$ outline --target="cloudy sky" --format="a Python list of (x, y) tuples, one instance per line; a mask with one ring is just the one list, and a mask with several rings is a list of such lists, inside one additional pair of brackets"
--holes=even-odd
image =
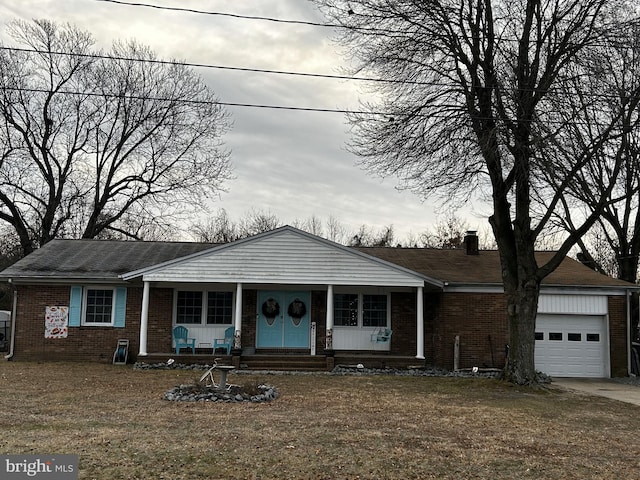
[[(228, 107), (234, 127), (224, 139), (231, 152), (235, 179), (226, 184), (226, 189), (211, 207), (226, 209), (231, 219), (237, 221), (251, 209), (274, 213), (283, 224), (306, 219), (314, 215), (325, 221), (331, 215), (352, 232), (364, 224), (376, 230), (393, 224), (398, 239), (423, 232), (440, 218), (433, 202), (424, 202), (409, 192), (398, 191), (396, 178), (381, 179), (370, 176), (356, 165), (356, 158), (345, 150), (349, 130), (343, 114), (293, 111), (243, 107)], [(0, 17), (4, 22), (17, 18), (28, 20), (39, 18), (71, 23), (93, 33), (98, 46), (108, 49), (114, 40), (135, 39), (151, 47), (160, 58), (182, 60), (190, 63), (259, 69), (341, 75), (345, 60), (340, 47), (331, 41), (331, 29), (319, 27), (263, 21), (128, 5), (101, 0), (4, 0), (0, 5)], [(366, 99), (367, 92), (355, 81), (234, 71), (212, 68), (197, 68), (198, 72), (223, 102), (234, 103), (336, 109), (358, 108), (358, 99)], [(305, 0), (133, 0), (129, 3), (196, 9), (201, 11), (317, 22), (324, 21), (313, 5)], [(471, 229), (485, 229), (486, 221), (478, 212), (465, 215)]]

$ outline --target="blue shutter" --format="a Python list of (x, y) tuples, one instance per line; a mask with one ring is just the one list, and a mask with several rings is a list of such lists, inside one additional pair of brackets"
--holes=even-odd
[(114, 327), (124, 328), (125, 324), (126, 310), (126, 305), (127, 287), (120, 287), (115, 289), (115, 304)]
[(82, 286), (72, 286), (71, 288), (69, 310), (69, 316), (68, 323), (69, 327), (76, 327), (80, 326), (81, 322), (81, 318), (82, 296), (83, 295)]

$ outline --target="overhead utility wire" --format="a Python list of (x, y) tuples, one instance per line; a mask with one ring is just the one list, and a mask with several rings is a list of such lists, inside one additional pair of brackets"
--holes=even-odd
[[(101, 2), (117, 4), (125, 6), (135, 6), (162, 10), (183, 12), (214, 16), (221, 16), (239, 19), (267, 21), (271, 22), (287, 24), (296, 24), (310, 26), (333, 28), (342, 28), (364, 32), (395, 33), (402, 34), (407, 33), (403, 30), (383, 29), (374, 27), (350, 26), (342, 24), (323, 23), (301, 20), (295, 20), (281, 19), (269, 17), (235, 14), (222, 12), (216, 12), (192, 9), (188, 8), (165, 6), (119, 0), (94, 0)], [(512, 42), (519, 43), (521, 39), (504, 39)], [(348, 16), (356, 13), (352, 10), (348, 10)], [(627, 36), (622, 36), (621, 40), (628, 41)]]
[(205, 11), (187, 8), (163, 6), (143, 3), (132, 2), (117, 0), (95, 0), (102, 2), (111, 3), (129, 6), (136, 6), (164, 10), (185, 12), (208, 15), (254, 20), (268, 21), (273, 22), (291, 24), (298, 24), (303, 25), (334, 28), (339, 26), (334, 24), (297, 20), (289, 20), (258, 16), (252, 16), (219, 12)]
[[(185, 62), (172, 60), (167, 60), (136, 58), (110, 55), (90, 54), (32, 49), (16, 47), (0, 46), (0, 50), (28, 53), (49, 54), (54, 55), (99, 59), (127, 61), (174, 66), (178, 65), (196, 68), (204, 68), (259, 73), (329, 79), (361, 81), (383, 83), (418, 85), (431, 86), (456, 87), (455, 83), (432, 82), (398, 79), (385, 79), (370, 77), (364, 77), (298, 72), (241, 67), (225, 66), (209, 64)], [(617, 98), (614, 94), (590, 94), (590, 96), (601, 98)], [(510, 89), (514, 91), (543, 92), (543, 89)]]
[[(271, 105), (244, 103), (215, 101), (180, 99), (181, 102), (193, 104), (212, 105), (217, 105), (233, 107), (242, 107), (285, 110), (329, 113), (375, 115), (390, 117), (398, 116), (388, 112), (368, 111), (361, 111), (341, 109), (319, 108), (308, 107), (286, 106)], [(105, 93), (85, 92), (69, 90), (56, 90), (57, 94), (94, 97), (123, 98), (138, 100), (167, 101), (175, 101), (176, 99), (161, 97), (157, 97), (134, 95), (124, 95), (112, 93)], [(51, 93), (50, 90), (45, 89), (18, 87), (5, 87), (5, 90), (21, 92), (42, 93)]]
[(365, 77), (299, 72), (239, 67), (217, 65), (166, 60), (152, 59), (144, 59), (107, 55), (75, 53), (71, 52), (51, 51), (14, 47), (0, 46), (0, 50), (15, 51), (29, 53), (48, 54), (64, 56), (72, 56), (86, 58), (117, 60), (141, 62), (166, 65), (181, 65), (196, 68), (206, 68), (247, 72), (285, 75), (307, 77), (333, 79), (388, 83), (398, 83), (424, 85), (433, 85), (432, 83), (416, 81), (410, 81)]
[[(396, 117), (407, 116), (398, 112), (391, 112), (337, 109), (272, 105), (200, 100), (179, 99), (184, 103), (208, 105), (216, 105), (232, 107), (240, 107), (281, 110), (327, 113), (333, 113), (378, 116), (385, 117), (386, 121), (392, 123), (396, 122)], [(126, 95), (111, 93), (100, 92), (100, 93), (65, 90), (57, 90), (55, 94), (84, 96), (91, 97), (126, 98), (136, 100), (169, 101), (175, 101), (175, 98), (157, 97), (134, 95)], [(21, 92), (44, 93), (50, 94), (52, 91), (45, 89), (29, 88), (21, 87), (5, 87), (5, 90)], [(436, 114), (419, 113), (414, 116), (424, 117), (431, 119), (450, 119), (450, 115), (442, 113)], [(589, 125), (589, 122), (563, 121), (550, 121), (549, 123), (560, 125)], [(478, 116), (472, 117), (477, 120), (497, 120), (494, 118), (490, 118)], [(534, 120), (529, 120), (528, 123), (534, 123)]]

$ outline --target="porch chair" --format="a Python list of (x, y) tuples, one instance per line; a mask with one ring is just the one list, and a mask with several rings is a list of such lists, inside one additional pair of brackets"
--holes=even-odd
[(213, 351), (214, 355), (217, 348), (226, 348), (226, 354), (229, 355), (234, 341), (235, 327), (232, 326), (226, 329), (225, 330), (223, 339), (214, 339)]
[(371, 335), (371, 342), (378, 343), (384, 343), (389, 342), (392, 335), (392, 330), (389, 328), (381, 328)]
[(183, 326), (176, 326), (173, 330), (173, 338), (174, 336), (176, 354), (180, 354), (180, 348), (191, 348), (193, 353), (195, 354), (195, 338), (188, 338), (188, 329)]

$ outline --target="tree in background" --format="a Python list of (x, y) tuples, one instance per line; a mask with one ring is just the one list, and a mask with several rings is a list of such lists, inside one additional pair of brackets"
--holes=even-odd
[(244, 216), (237, 221), (232, 220), (225, 209), (221, 208), (204, 223), (196, 223), (191, 226), (191, 232), (196, 241), (211, 243), (227, 243), (276, 229), (282, 225), (280, 221), (274, 213), (258, 209), (252, 209), (246, 212)]
[(213, 94), (192, 70), (177, 62), (159, 62), (149, 49), (134, 42), (116, 43), (108, 54), (95, 50), (91, 35), (70, 25), (60, 25), (44, 20), (31, 23), (15, 21), (7, 29), (15, 44), (4, 45), (0, 53), (0, 221), (15, 231), (23, 253), (27, 254), (55, 237), (95, 238), (116, 235), (137, 239), (151, 225), (164, 228), (170, 226), (172, 217), (200, 208), (204, 199), (219, 191), (229, 175), (228, 153), (222, 148), (221, 137), (229, 127), (228, 117)]
[[(363, 104), (363, 112), (350, 115), (354, 135), (349, 148), (373, 174), (399, 177), (405, 186), (424, 197), (439, 195), (461, 201), (469, 200), (474, 192), (490, 196), (493, 210), (489, 220), (500, 255), (510, 334), (510, 355), (504, 373), (506, 379), (517, 384), (537, 383), (534, 359), (534, 332), (541, 281), (559, 265), (570, 250), (599, 218), (613, 187), (592, 191), (594, 202), (565, 237), (558, 250), (545, 264), (539, 265), (535, 256), (536, 245), (558, 215), (581, 208), (577, 196), (571, 204), (564, 201), (572, 193), (571, 184), (591, 188), (584, 171), (624, 130), (621, 111), (596, 123), (591, 121), (599, 108), (613, 108), (604, 98), (590, 96), (589, 82), (598, 72), (597, 53), (615, 37), (624, 20), (618, 14), (624, 1), (597, 0), (544, 2), (540, 0), (477, 0), (469, 3), (458, 0), (405, 0), (394, 2), (375, 0), (315, 0), (337, 29), (338, 40), (348, 46), (355, 73), (379, 79), (371, 84), (380, 102)], [(573, 125), (585, 121), (597, 126), (590, 137), (580, 137)], [(572, 123), (563, 122), (556, 109), (564, 103), (572, 106)], [(610, 165), (611, 180), (615, 182), (622, 164), (619, 158)], [(572, 90), (559, 89), (571, 84)]]
[[(609, 42), (600, 46), (590, 61), (599, 68), (590, 78), (588, 96), (582, 98), (572, 97), (574, 103), (558, 102), (558, 117), (567, 124), (573, 124), (576, 138), (583, 142), (589, 141), (604, 123), (611, 123), (616, 117), (622, 128), (618, 135), (588, 164), (578, 182), (570, 182), (570, 193), (565, 200), (569, 206), (558, 222), (570, 232), (574, 229), (573, 218), (583, 212), (570, 208), (575, 202), (597, 210), (599, 197), (592, 192), (611, 190), (597, 224), (587, 237), (579, 242), (582, 259), (596, 269), (632, 283), (637, 283), (640, 251), (640, 94), (640, 21), (634, 19), (635, 11), (630, 7), (618, 13), (630, 19)], [(592, 108), (597, 107), (593, 114), (579, 123), (572, 122), (573, 114), (577, 108)], [(571, 83), (558, 87), (566, 91), (576, 88)], [(622, 161), (620, 172), (616, 175), (616, 165)], [(593, 99), (605, 99), (592, 106)], [(572, 201), (572, 197), (577, 198), (578, 202)]]
[(393, 226), (391, 225), (384, 227), (378, 232), (366, 225), (362, 225), (357, 232), (353, 235), (348, 243), (349, 246), (360, 247), (388, 247), (399, 246), (395, 242)]
[(421, 242), (426, 248), (449, 249), (454, 249), (463, 248), (465, 234), (469, 229), (467, 222), (454, 214), (451, 214), (446, 217), (438, 220), (432, 228), (420, 235)]
[[(273, 212), (256, 209), (250, 209), (237, 221), (232, 220), (225, 209), (219, 209), (216, 214), (209, 217), (205, 223), (196, 223), (191, 226), (191, 233), (196, 241), (211, 243), (227, 243), (262, 233), (281, 227), (283, 224)], [(301, 230), (344, 245), (355, 246), (380, 246), (391, 247), (396, 246), (394, 238), (394, 231), (392, 225), (384, 227), (378, 231), (366, 225), (362, 225), (357, 232), (352, 233), (333, 216), (329, 216), (325, 222), (315, 214), (304, 220), (297, 219), (290, 224)]]

